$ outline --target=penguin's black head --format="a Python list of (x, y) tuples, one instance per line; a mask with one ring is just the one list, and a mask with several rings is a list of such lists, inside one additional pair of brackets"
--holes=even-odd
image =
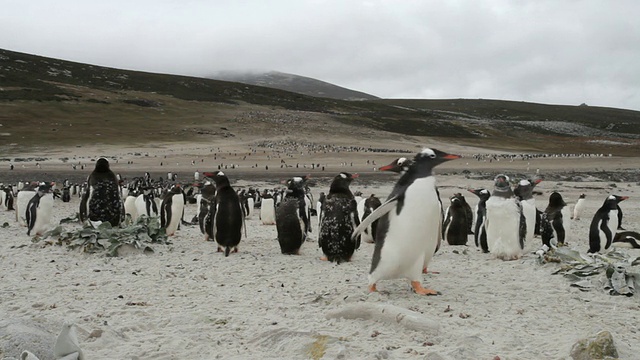
[(485, 200), (489, 198), (490, 196), (491, 195), (489, 190), (482, 188), (478, 189), (468, 189), (468, 191), (474, 194), (480, 198)]
[(422, 151), (416, 154), (407, 172), (412, 174), (411, 177), (416, 178), (430, 176), (434, 167), (445, 162), (452, 160), (458, 159), (462, 156), (446, 153), (436, 149), (424, 148)]
[(304, 195), (305, 181), (306, 183), (307, 177), (294, 177), (286, 181), (287, 189), (287, 193), (291, 195)]
[(105, 158), (99, 158), (96, 162), (95, 171), (98, 172), (106, 172), (110, 171), (110, 166), (108, 160)]
[(556, 208), (561, 208), (567, 205), (563, 199), (560, 193), (554, 191), (550, 196), (549, 199), (549, 207)]
[(605, 206), (609, 208), (610, 209), (616, 209), (619, 203), (629, 198), (628, 196), (609, 195), (605, 201), (603, 206)]
[(510, 181), (508, 176), (503, 174), (498, 174), (494, 179), (494, 195), (497, 196), (509, 197), (513, 195), (513, 191), (511, 189)]
[(407, 159), (406, 157), (400, 157), (393, 161), (389, 164), (385, 166), (380, 167), (379, 170), (382, 171), (389, 171), (397, 173), (405, 173), (413, 162), (411, 159)]
[(41, 195), (45, 194), (50, 192), (52, 188), (52, 184), (48, 183), (43, 183), (38, 186), (37, 192)]
[(335, 177), (330, 187), (330, 193), (346, 193), (352, 195), (349, 186), (352, 181), (360, 175), (356, 174), (352, 174), (345, 172), (341, 172)]
[(212, 173), (204, 173), (205, 176), (212, 179), (215, 183), (217, 187), (228, 185), (230, 185), (230, 182), (227, 176), (221, 171), (216, 171)]
[(516, 186), (513, 191), (516, 196), (518, 196), (521, 200), (525, 200), (530, 199), (533, 197), (533, 189), (535, 185), (529, 180), (525, 179), (522, 179)]
[(579, 198), (580, 199), (585, 199), (586, 197), (586, 193), (585, 195), (584, 193), (580, 195)]

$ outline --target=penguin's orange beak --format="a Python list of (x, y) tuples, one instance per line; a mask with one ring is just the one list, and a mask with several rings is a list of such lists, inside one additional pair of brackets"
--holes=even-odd
[(447, 160), (451, 160), (458, 159), (462, 157), (461, 155), (452, 154), (448, 154), (442, 157)]
[(355, 179), (359, 177), (359, 174), (356, 173), (351, 175), (352, 179)]

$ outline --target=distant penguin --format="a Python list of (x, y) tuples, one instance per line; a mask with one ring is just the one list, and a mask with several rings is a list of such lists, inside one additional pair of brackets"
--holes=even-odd
[(66, 203), (66, 202), (70, 202), (71, 198), (71, 195), (69, 186), (65, 186), (62, 191), (62, 193), (61, 200)]
[(460, 193), (455, 193), (450, 199), (450, 204), (445, 213), (445, 217), (443, 225), (443, 239), (445, 239), (449, 245), (466, 245), (467, 243), (470, 225), (472, 221), (466, 207), (468, 205)]
[(3, 193), (4, 195), (2, 201), (2, 205), (6, 211), (16, 210), (14, 208), (14, 200), (13, 190), (11, 186), (10, 186), (3, 188)]
[[(446, 153), (435, 149), (425, 148), (415, 156), (398, 181), (386, 201), (360, 224), (354, 235), (358, 233), (375, 220), (379, 219), (375, 241), (375, 245), (369, 277), (369, 291), (376, 291), (378, 280), (405, 278), (409, 280), (414, 291), (422, 295), (436, 295), (437, 291), (423, 288), (421, 284), (423, 267), (429, 265), (441, 239), (442, 207), (436, 187), (436, 181), (433, 171), (434, 167), (447, 161), (460, 158), (460, 156)], [(391, 164), (379, 169), (385, 170)]]
[(28, 182), (30, 183), (25, 183), (19, 191), (16, 198), (15, 204), (16, 216), (16, 220), (20, 226), (27, 226), (26, 215), (26, 207), (28, 203), (33, 197), (36, 194), (39, 184), (38, 182)]
[[(363, 221), (365, 219), (382, 204), (379, 198), (373, 194), (358, 203), (358, 212), (360, 217), (360, 221)], [(363, 230), (362, 235), (362, 240), (369, 243), (373, 243), (377, 232), (378, 219)], [(362, 203), (362, 209), (359, 207)]]
[(352, 238), (353, 231), (360, 223), (357, 212), (357, 204), (354, 196), (349, 187), (351, 183), (359, 175), (341, 172), (332, 181), (329, 192), (326, 197), (321, 213), (318, 241), (324, 255), (321, 259), (339, 263), (349, 261), (353, 254), (360, 244), (360, 236)]
[(305, 183), (308, 177), (294, 177), (286, 181), (287, 188), (287, 192), (286, 196), (275, 212), (276, 220), (277, 236), (282, 254), (293, 254), (298, 255), (301, 246), (306, 240), (311, 230), (311, 225), (305, 192)]
[(218, 251), (224, 250), (225, 257), (229, 255), (232, 251), (237, 253), (242, 236), (242, 231), (244, 224), (244, 219), (238, 195), (231, 186), (228, 177), (221, 171), (217, 171), (212, 173), (204, 173), (204, 175), (212, 179), (216, 185), (215, 206), (211, 209), (212, 222), (209, 234), (211, 238), (214, 238), (218, 245)]
[(135, 205), (136, 213), (137, 217), (144, 215), (148, 217), (158, 217), (159, 212), (152, 187), (142, 189), (140, 194), (136, 197), (135, 201)]
[(316, 204), (316, 212), (318, 219), (318, 229), (320, 224), (321, 213), (322, 207), (326, 198), (326, 196), (324, 192), (320, 192), (317, 203)]
[(524, 216), (520, 202), (514, 194), (509, 183), (509, 179), (506, 175), (500, 174), (494, 179), (494, 190), (491, 196), (486, 202), (487, 216), (485, 224), (489, 251), (498, 258), (504, 260), (513, 260), (518, 259), (522, 256), (526, 234), (526, 220)]
[(605, 200), (603, 204), (596, 212), (590, 225), (589, 236), (589, 248), (588, 253), (597, 253), (603, 250), (609, 249), (616, 233), (618, 222), (618, 204), (629, 198), (626, 196), (610, 195)]
[(124, 201), (125, 217), (127, 214), (131, 217), (131, 221), (134, 222), (136, 221), (138, 217), (138, 213), (135, 204), (137, 197), (130, 191), (128, 196), (124, 199)]
[[(174, 236), (181, 222), (185, 204), (185, 195), (180, 184), (176, 184), (171, 187), (167, 193), (163, 196), (160, 209), (161, 226), (166, 229), (166, 234), (169, 236)], [(147, 202), (145, 199), (143, 211), (146, 211), (147, 207)], [(139, 196), (136, 201), (139, 205), (138, 199), (145, 194)]]
[(573, 214), (572, 219), (575, 220), (580, 220), (580, 218), (586, 206), (586, 196), (585, 194), (581, 194), (575, 205), (573, 209)]
[(36, 193), (28, 203), (25, 212), (28, 229), (27, 234), (28, 236), (35, 235), (43, 235), (48, 229), (50, 225), (53, 207), (53, 194), (50, 192), (51, 188), (50, 184), (39, 185)]
[(90, 221), (110, 222), (113, 227), (118, 226), (124, 217), (124, 207), (116, 175), (111, 171), (108, 160), (104, 158), (97, 159), (95, 168), (87, 179), (88, 189), (84, 192), (80, 204), (79, 215), (81, 222)]
[(542, 181), (541, 179), (534, 180), (522, 179), (517, 184), (513, 191), (520, 201), (521, 207), (526, 220), (526, 234), (525, 241), (532, 241), (535, 235), (536, 217), (536, 209), (535, 200), (533, 196), (533, 190), (536, 185)]
[(552, 192), (550, 196), (548, 205), (542, 215), (541, 224), (541, 236), (543, 245), (542, 249), (543, 253), (556, 246), (564, 246), (567, 239), (568, 234), (570, 234), (570, 217), (568, 211), (567, 205), (560, 194), (557, 192)]
[(485, 254), (489, 252), (487, 240), (487, 235), (485, 226), (486, 220), (486, 203), (491, 195), (490, 191), (486, 189), (481, 188), (479, 189), (469, 189), (469, 191), (479, 197), (479, 201), (475, 207), (475, 217), (474, 238), (476, 247), (480, 247)]
[(276, 225), (275, 212), (275, 204), (273, 196), (269, 193), (265, 191), (262, 197), (260, 213), (260, 219), (263, 225)]

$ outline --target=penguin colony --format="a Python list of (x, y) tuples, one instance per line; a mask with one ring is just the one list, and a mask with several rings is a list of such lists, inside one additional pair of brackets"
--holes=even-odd
[[(65, 202), (69, 202), (72, 196), (80, 197), (80, 220), (95, 225), (106, 222), (119, 227), (128, 217), (134, 222), (139, 216), (158, 217), (169, 236), (175, 235), (182, 225), (198, 225), (205, 241), (215, 241), (219, 252), (227, 256), (237, 251), (243, 237), (247, 236), (245, 221), (257, 209), (263, 225), (276, 225), (278, 243), (282, 254), (299, 254), (305, 242), (312, 240), (312, 216), (317, 215), (317, 242), (324, 255), (322, 259), (338, 264), (349, 261), (360, 247), (361, 240), (374, 243), (368, 289), (375, 292), (380, 281), (406, 278), (414, 292), (430, 296), (439, 292), (422, 286), (423, 275), (444, 240), (451, 246), (467, 245), (468, 235), (482, 252), (503, 260), (513, 260), (522, 257), (526, 243), (534, 241), (534, 235), (540, 234), (541, 248), (535, 253), (542, 255), (554, 247), (566, 245), (570, 241), (572, 221), (579, 221), (585, 214), (586, 194), (581, 194), (572, 209), (559, 192), (551, 192), (543, 212), (538, 209), (532, 192), (542, 179), (522, 179), (514, 181), (504, 174), (496, 175), (491, 189), (468, 189), (478, 198), (473, 210), (461, 193), (455, 193), (448, 200), (444, 212), (433, 171), (435, 166), (460, 157), (427, 147), (412, 158), (402, 157), (379, 169), (398, 173), (397, 181), (390, 195), (383, 202), (373, 194), (367, 197), (352, 193), (350, 186), (359, 175), (343, 172), (336, 175), (328, 189), (323, 190), (315, 203), (308, 185), (309, 176), (293, 177), (285, 181), (286, 188), (262, 190), (234, 190), (228, 177), (221, 171), (197, 173), (195, 184), (184, 186), (176, 181), (176, 174), (167, 175), (167, 181), (154, 182), (148, 173), (127, 183), (111, 170), (107, 159), (100, 158), (84, 184), (71, 184), (65, 179), (61, 191), (52, 183), (32, 182), (9, 186), (0, 185), (0, 200), (5, 211), (16, 211), (16, 221), (26, 228), (28, 236), (41, 236), (52, 227), (51, 220), (56, 194)], [(624, 230), (621, 203), (629, 197), (612, 194), (607, 196), (592, 218), (589, 229), (589, 253), (603, 252), (613, 245), (640, 248), (640, 233)], [(184, 211), (186, 204), (196, 204), (197, 214), (191, 222), (184, 221)]]

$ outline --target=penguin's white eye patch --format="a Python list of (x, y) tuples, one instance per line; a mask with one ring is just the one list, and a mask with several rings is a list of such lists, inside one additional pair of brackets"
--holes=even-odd
[(524, 179), (520, 181), (519, 184), (521, 186), (525, 186), (530, 185), (530, 182), (528, 180), (524, 180)]
[(295, 182), (301, 182), (304, 180), (300, 177), (294, 177), (293, 180)]
[(428, 148), (424, 148), (421, 152), (420, 154), (424, 156), (427, 156), (431, 158), (435, 158), (436, 156), (435, 152), (432, 149)]
[(344, 173), (340, 173), (340, 175), (341, 177), (346, 179), (347, 177), (348, 176)]
[(217, 174), (217, 176), (225, 176), (225, 174), (221, 171), (220, 170)]
[(607, 198), (610, 200), (615, 200), (616, 199), (614, 195), (611, 195)]
[(484, 189), (479, 192), (482, 194), (487, 194), (488, 192), (488, 190)]
[(404, 164), (407, 160), (407, 158), (403, 157), (402, 157), (397, 160), (397, 164), (400, 165)]

